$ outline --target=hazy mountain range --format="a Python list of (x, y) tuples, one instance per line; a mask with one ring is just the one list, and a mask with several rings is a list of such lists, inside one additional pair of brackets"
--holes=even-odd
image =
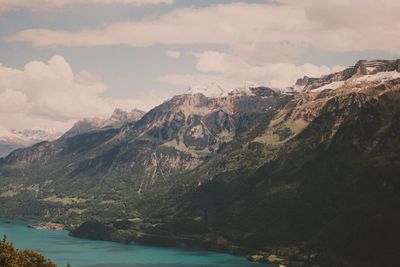
[(45, 140), (52, 141), (60, 137), (62, 133), (55, 130), (51, 130), (37, 129), (30, 130), (28, 129), (19, 131), (14, 129), (10, 129), (5, 131), (0, 131), (0, 157), (6, 155), (12, 151), (16, 149), (26, 147)]
[[(27, 216), (65, 223), (75, 230), (71, 234), (82, 237), (159, 245), (182, 245), (228, 251), (243, 254), (259, 254), (257, 259), (293, 266), (395, 266), (400, 263), (394, 252), (399, 238), (400, 166), (400, 60), (358, 61), (346, 70), (317, 78), (302, 77), (290, 88), (270, 88), (252, 84), (240, 89), (228, 90), (216, 84), (194, 87), (186, 94), (175, 96), (143, 115), (138, 110), (133, 117), (123, 115), (123, 123), (118, 109), (111, 120), (81, 121), (59, 139), (15, 151), (0, 161), (0, 208), (7, 216)], [(278, 259), (269, 256), (278, 255)]]
[(129, 112), (116, 108), (110, 118), (85, 118), (75, 123), (72, 128), (65, 133), (63, 133), (54, 129), (33, 129), (19, 130), (11, 129), (4, 131), (0, 131), (0, 157), (7, 155), (15, 149), (27, 147), (40, 142), (47, 141), (53, 141), (62, 136), (65, 138), (84, 133), (98, 130), (121, 127), (124, 123), (136, 121), (142, 117), (145, 112), (137, 109), (134, 109)]

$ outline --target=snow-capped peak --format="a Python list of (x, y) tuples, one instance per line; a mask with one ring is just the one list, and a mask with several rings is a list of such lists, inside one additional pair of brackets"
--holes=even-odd
[(232, 90), (222, 86), (221, 85), (214, 82), (208, 84), (204, 83), (193, 86), (189, 89), (187, 93), (190, 94), (197, 94), (201, 93), (207, 97), (216, 98), (221, 97), (225, 97), (229, 95), (252, 95), (253, 93), (251, 89), (260, 87), (260, 85), (254, 82), (249, 81), (245, 81), (243, 87), (239, 87)]
[(208, 84), (204, 83), (203, 83), (190, 87), (187, 93), (190, 94), (200, 94), (198, 93), (205, 95), (206, 97), (210, 97), (214, 98), (227, 96), (231, 90), (228, 89), (214, 82)]
[(253, 95), (253, 91), (251, 89), (257, 88), (262, 86), (254, 82), (249, 81), (245, 81), (244, 83), (244, 87), (240, 87), (235, 89), (231, 92), (231, 95), (237, 96), (246, 95)]

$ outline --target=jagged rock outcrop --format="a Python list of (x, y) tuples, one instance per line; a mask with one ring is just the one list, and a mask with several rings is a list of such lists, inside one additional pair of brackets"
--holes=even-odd
[(136, 109), (134, 109), (129, 112), (123, 111), (122, 109), (116, 108), (110, 118), (106, 119), (98, 118), (85, 118), (75, 123), (71, 129), (66, 132), (63, 136), (63, 138), (69, 138), (80, 134), (87, 133), (92, 131), (103, 130), (111, 128), (120, 128), (124, 124), (129, 122), (133, 122), (139, 120), (146, 112)]

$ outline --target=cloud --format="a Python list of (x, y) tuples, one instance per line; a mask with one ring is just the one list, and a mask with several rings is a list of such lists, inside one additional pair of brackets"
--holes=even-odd
[(232, 88), (236, 88), (242, 86), (248, 80), (264, 85), (275, 87), (283, 87), (292, 86), (299, 77), (307, 76), (316, 77), (344, 69), (340, 66), (332, 67), (322, 66), (318, 66), (311, 64), (305, 64), (297, 65), (289, 63), (275, 63), (260, 65), (250, 65), (239, 57), (220, 52), (210, 51), (206, 51), (201, 53), (196, 53), (193, 55), (197, 58), (197, 63), (196, 67), (199, 73), (190, 75), (174, 74), (170, 74), (160, 77), (160, 81), (171, 84), (190, 87), (190, 86), (202, 83), (207, 83), (216, 82), (225, 87)]
[[(230, 47), (239, 53), (250, 55), (262, 47), (267, 53), (269, 44), (278, 47), (285, 47), (285, 54), (292, 54), (291, 50), (295, 41), (302, 41), (303, 35), (301, 25), (307, 25), (308, 21), (304, 18), (304, 11), (277, 5), (235, 3), (223, 5), (214, 5), (203, 8), (187, 8), (177, 9), (167, 14), (136, 21), (120, 22), (114, 23), (99, 29), (83, 29), (79, 31), (59, 31), (44, 29), (30, 29), (13, 34), (6, 37), (6, 41), (22, 41), (31, 42), (36, 46), (101, 46), (125, 44), (138, 47), (145, 47), (157, 44), (212, 44), (225, 45)], [(268, 54), (275, 59), (277, 53), (273, 52)], [(285, 45), (280, 45), (282, 38), (285, 39)], [(277, 40), (278, 46), (276, 42), (270, 40)], [(269, 58), (268, 55), (262, 58)]]
[(153, 92), (147, 92), (137, 99), (128, 98), (124, 99), (106, 97), (102, 94), (108, 90), (107, 86), (102, 82), (100, 78), (86, 71), (74, 73), (70, 66), (62, 56), (54, 56), (48, 62), (34, 61), (27, 63), (22, 70), (5, 67), (0, 64), (0, 111), (1, 127), (6, 128), (15, 128), (19, 129), (35, 127), (49, 127), (65, 130), (75, 121), (84, 117), (109, 117), (115, 107), (119, 107), (128, 110), (135, 108), (148, 109), (161, 102), (167, 95), (158, 96)]
[(79, 5), (97, 4), (106, 5), (116, 4), (137, 5), (151, 5), (168, 4), (172, 4), (174, 0), (0, 0), (0, 11), (4, 11), (21, 9), (42, 10), (49, 10), (58, 8), (62, 8), (66, 6)]
[(103, 46), (124, 44), (139, 47), (151, 46), (157, 44), (215, 44), (229, 47), (233, 53), (255, 64), (260, 64), (264, 62), (291, 62), (307, 48), (316, 48), (339, 52), (376, 50), (400, 54), (400, 23), (398, 19), (398, 11), (400, 7), (400, 0), (383, 0), (379, 1), (365, 0), (355, 0), (351, 1), (339, 0), (329, 0), (325, 1), (315, 0), (298, 1), (294, 0), (281, 0), (274, 4), (259, 4), (237, 3), (214, 5), (201, 8), (185, 8), (177, 9), (169, 13), (136, 21), (119, 22), (97, 29), (84, 29), (77, 31), (61, 31), (45, 29), (30, 29), (7, 36), (5, 40), (30, 42), (37, 46)]
[(177, 51), (173, 51), (169, 50), (171, 51), (167, 51), (167, 56), (174, 59), (180, 59), (181, 57), (181, 52)]

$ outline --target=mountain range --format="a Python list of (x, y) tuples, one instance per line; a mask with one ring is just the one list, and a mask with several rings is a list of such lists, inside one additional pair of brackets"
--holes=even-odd
[(14, 150), (20, 148), (27, 147), (39, 142), (47, 140), (50, 141), (56, 140), (58, 138), (63, 134), (55, 130), (46, 130), (37, 128), (37, 129), (28, 130), (30, 129), (22, 130), (18, 130), (12, 129), (0, 131), (0, 157), (5, 156)]
[(342, 71), (317, 78), (305, 77), (299, 79), (292, 87), (279, 89), (251, 84), (242, 89), (228, 90), (216, 84), (191, 88), (187, 94), (177, 95), (146, 113), (120, 123), (119, 119), (78, 122), (71, 130), (55, 141), (45, 141), (27, 148), (16, 150), (0, 160), (0, 210), (2, 216), (20, 216), (65, 223), (70, 227), (73, 235), (81, 237), (148, 244), (198, 247), (248, 255), (251, 259), (293, 266), (393, 266), (400, 264), (398, 256), (400, 185), (400, 60), (362, 60)]

